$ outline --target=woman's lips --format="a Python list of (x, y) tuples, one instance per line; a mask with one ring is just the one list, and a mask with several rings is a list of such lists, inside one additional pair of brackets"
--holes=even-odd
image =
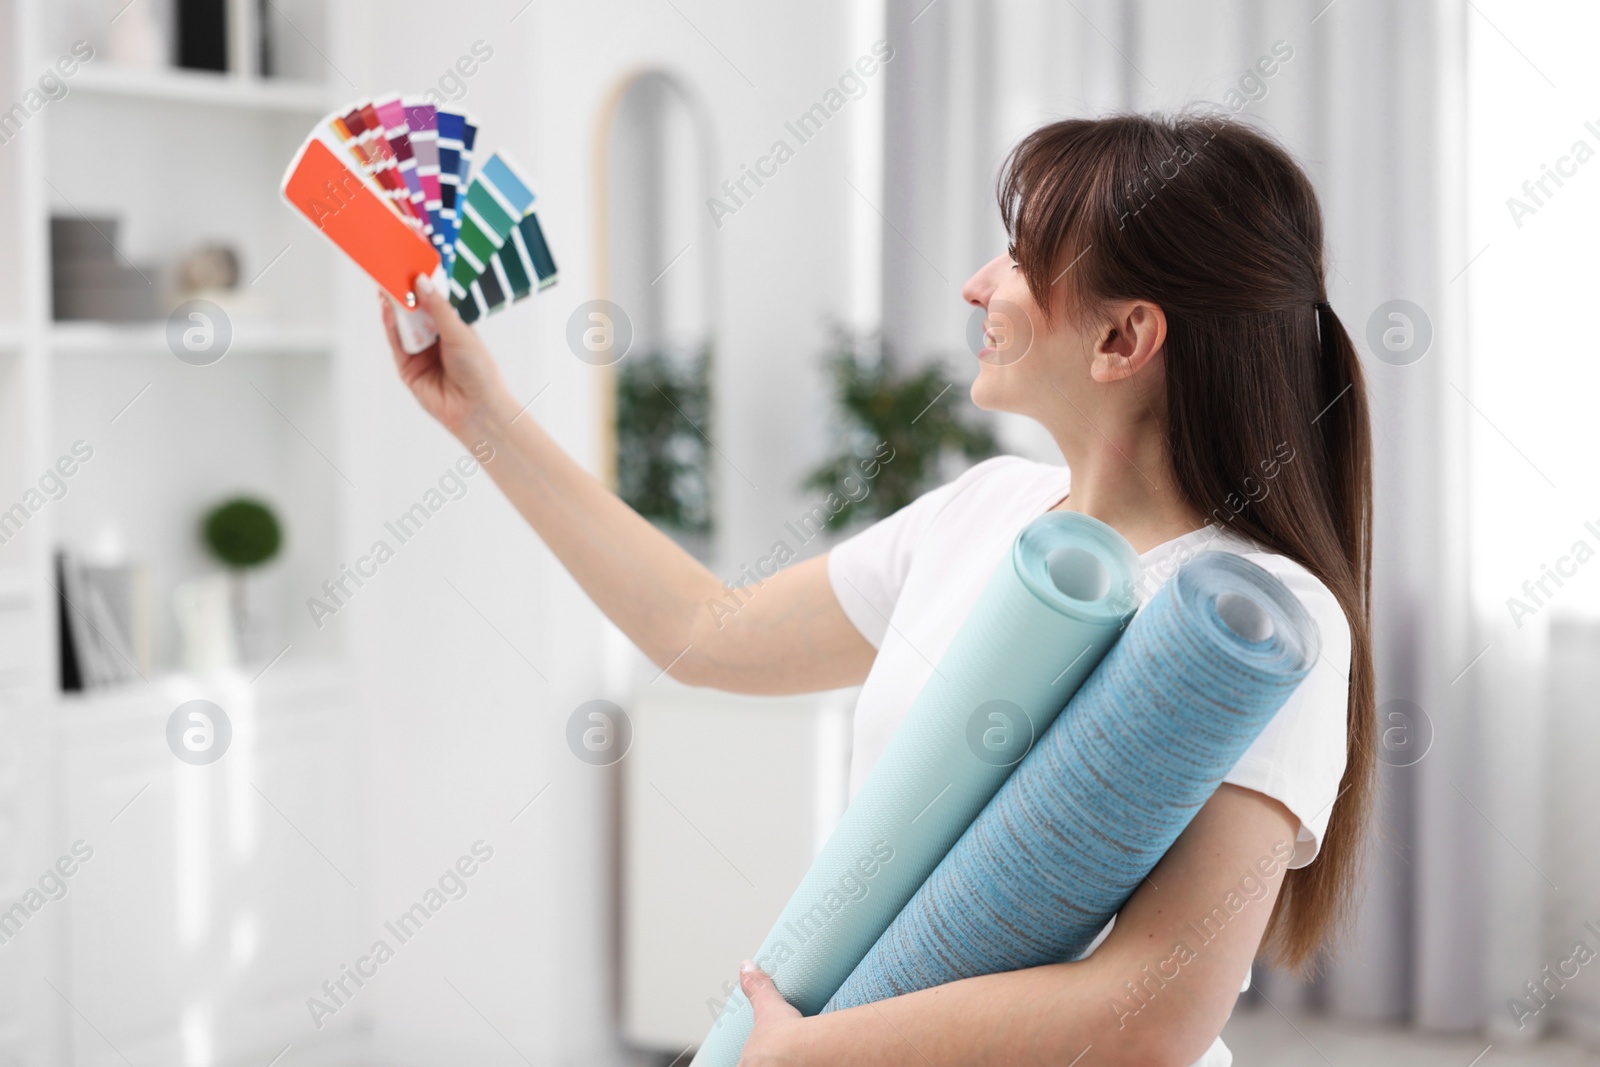
[(1023, 309), (1000, 298), (985, 306), (981, 326), (981, 347), (976, 355), (980, 362), (999, 367), (1009, 366), (1018, 362), (1026, 356), (1031, 347), (1034, 335), (1031, 319)]
[(983, 332), (983, 338), (986, 343), (977, 354), (979, 361), (990, 362), (992, 357), (997, 354), (999, 344), (989, 329), (985, 328)]

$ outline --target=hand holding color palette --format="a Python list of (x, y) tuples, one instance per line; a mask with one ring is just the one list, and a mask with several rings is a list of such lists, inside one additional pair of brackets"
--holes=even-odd
[(438, 336), (431, 319), (417, 308), (412, 279), (424, 274), (450, 290), (452, 303), (469, 324), (556, 282), (557, 270), (533, 207), (535, 198), (531, 185), (505, 153), (492, 154), (475, 176), (471, 173), (477, 128), (465, 115), (392, 95), (338, 110), (318, 123), (291, 162), (280, 187), (284, 199), (345, 253), (395, 301), (400, 338), (408, 353), (422, 350)]

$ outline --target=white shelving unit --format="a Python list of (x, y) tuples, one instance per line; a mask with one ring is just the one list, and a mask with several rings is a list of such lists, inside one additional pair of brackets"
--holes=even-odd
[[(296, 970), (318, 954), (292, 950), (348, 930), (356, 896), (305, 899), (298, 826), (316, 820), (315, 838), (331, 855), (357, 855), (357, 804), (341, 771), (353, 726), (344, 653), (331, 637), (309, 634), (296, 596), (337, 570), (341, 519), (350, 489), (337, 452), (340, 411), (330, 254), (277, 199), (277, 180), (298, 142), (339, 95), (318, 81), (118, 67), (98, 44), (95, 57), (63, 80), (68, 92), (39, 108), (1, 148), (0, 265), (0, 517), (77, 441), (90, 442), (95, 456), (15, 532), (0, 523), (0, 910), (8, 908), (79, 838), (96, 849), (64, 898), (38, 911), (0, 949), (0, 1065), (26, 1067), (168, 1062), (197, 1067), (274, 1057), (284, 1025), (324, 977)], [(274, 646), (290, 650), (254, 683), (263, 661), (245, 667), (239, 680), (196, 679), (182, 674), (169, 600), (177, 583), (211, 568), (196, 536), (202, 509), (237, 491), (265, 497), (285, 520), (286, 547), (277, 571)], [(58, 692), (56, 546), (91, 543), (111, 531), (151, 575), (154, 669), (147, 680), (84, 695)], [(54, 321), (51, 304), (50, 220), (55, 215), (119, 218), (116, 255), (148, 274), (162, 317), (135, 324)], [(226, 303), (235, 334), (227, 356), (206, 368), (180, 362), (167, 347), (165, 315), (184, 298), (171, 281), (183, 253), (214, 241), (233, 246), (241, 259), (241, 290)], [(24, 96), (69, 48), (54, 0), (0, 3), (0, 111)], [(235, 748), (207, 768), (179, 763), (166, 748), (165, 721), (184, 693), (237, 701)], [(287, 3), (311, 53), (318, 53), (319, 5)], [(315, 71), (322, 60), (310, 54), (289, 67)]]
[(91, 94), (157, 101), (178, 102), (262, 112), (299, 112), (315, 118), (331, 109), (334, 102), (328, 87), (321, 84), (185, 70), (135, 71), (89, 65), (74, 76), (72, 88)]
[[(58, 356), (83, 355), (145, 355), (170, 356), (164, 323), (138, 324), (116, 324), (83, 321), (51, 324), (47, 347)], [(332, 332), (326, 325), (318, 324), (285, 327), (266, 322), (240, 329), (236, 326), (229, 352), (230, 357), (242, 354), (322, 354), (332, 351)], [(5, 337), (0, 333), (0, 347), (5, 346)]]

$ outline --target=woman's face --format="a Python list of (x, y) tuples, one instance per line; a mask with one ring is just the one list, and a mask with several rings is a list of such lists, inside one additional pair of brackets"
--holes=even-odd
[(1002, 254), (985, 264), (965, 284), (961, 294), (968, 303), (985, 310), (983, 347), (978, 355), (980, 370), (970, 394), (979, 408), (1039, 417), (1042, 412), (1061, 408), (1064, 399), (1077, 404), (1089, 386), (1093, 338), (1070, 321), (1060, 300), (1048, 322), (1010, 254)]
[(1055, 430), (1101, 417), (1114, 407), (1153, 411), (1160, 403), (1160, 371), (1140, 373), (1157, 366), (1166, 334), (1165, 316), (1157, 305), (1145, 300), (1112, 300), (1095, 316), (1070, 315), (1064, 290), (1051, 291), (1052, 314), (1048, 321), (1010, 254), (1002, 254), (981, 267), (963, 286), (963, 299), (984, 311), (984, 345), (979, 353), (980, 369), (970, 393), (978, 408), (1023, 414)]

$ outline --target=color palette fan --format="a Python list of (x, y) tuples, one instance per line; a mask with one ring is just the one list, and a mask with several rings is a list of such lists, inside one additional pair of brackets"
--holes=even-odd
[(451, 301), (466, 322), (473, 322), (556, 282), (557, 269), (536, 214), (531, 184), (505, 152), (494, 153), (473, 173), (478, 128), (467, 115), (393, 94), (337, 110), (317, 124), (290, 164), (280, 189), (286, 201), (340, 248), (397, 302), (397, 322), (405, 349), (418, 352), (438, 335), (428, 317), (415, 308), (412, 281), (421, 273), (450, 288)]

